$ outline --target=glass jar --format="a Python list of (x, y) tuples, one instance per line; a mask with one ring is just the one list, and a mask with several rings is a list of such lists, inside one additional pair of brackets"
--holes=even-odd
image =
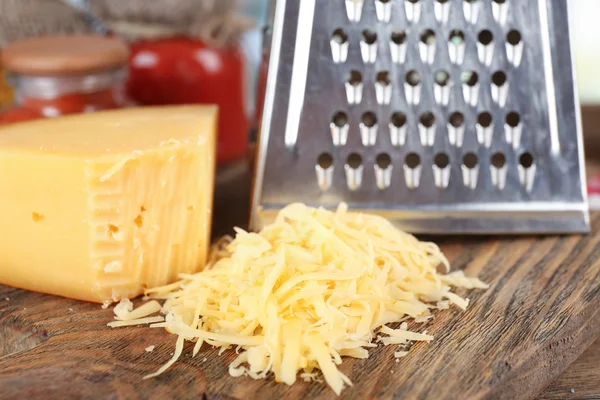
[(15, 104), (0, 114), (0, 123), (10, 123), (41, 118), (50, 118), (65, 115), (125, 107), (124, 85), (126, 74), (124, 68), (114, 71), (92, 74), (61, 77), (14, 75), (9, 78), (15, 90)]
[(219, 106), (217, 157), (218, 164), (226, 164), (246, 157), (248, 151), (249, 121), (246, 104), (245, 57), (239, 45), (222, 48), (211, 46), (199, 39), (184, 37), (168, 37), (149, 40), (140, 40), (132, 44), (129, 66), (130, 75), (127, 85), (127, 95), (133, 100), (142, 105), (188, 104), (215, 104)]
[[(12, 123), (42, 118), (50, 118), (71, 114), (119, 108), (127, 105), (124, 89), (126, 78), (127, 47), (117, 39), (97, 36), (59, 36), (30, 39), (15, 43), (7, 47), (2, 56), (2, 60), (9, 74), (9, 79), (14, 89), (16, 104), (0, 113), (0, 124)], [(40, 51), (40, 46), (44, 46), (44, 51)]]

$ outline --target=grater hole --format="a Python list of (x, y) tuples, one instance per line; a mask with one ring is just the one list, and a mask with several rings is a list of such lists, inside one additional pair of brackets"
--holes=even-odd
[(374, 44), (377, 40), (377, 33), (371, 30), (367, 29), (363, 30), (362, 34), (363, 40), (366, 44), (370, 45)]
[(420, 0), (408, 0), (408, 2), (415, 4), (420, 2)]
[(405, 114), (401, 112), (394, 112), (391, 117), (391, 122), (393, 126), (397, 128), (401, 128), (406, 124), (407, 120), (407, 118)]
[(447, 3), (449, 0), (436, 0), (436, 2), (443, 4)]
[(405, 166), (411, 169), (417, 168), (421, 164), (421, 160), (419, 155), (418, 154), (413, 152), (414, 153), (409, 153), (405, 158)]
[(493, 2), (498, 4), (502, 4), (506, 3), (506, 0), (493, 0)]
[(331, 154), (329, 153), (323, 153), (318, 156), (317, 161), (318, 166), (322, 168), (323, 169), (327, 169), (333, 166), (333, 158)]
[(362, 81), (362, 75), (361, 71), (353, 70), (348, 73), (347, 77), (347, 81), (350, 85), (355, 86), (359, 85)]
[(377, 118), (374, 112), (369, 111), (362, 114), (361, 121), (367, 128), (371, 128), (375, 126), (377, 123)]
[(523, 168), (527, 169), (533, 166), (534, 162), (534, 158), (532, 154), (528, 152), (524, 152), (519, 158), (519, 163)]
[(413, 86), (417, 86), (419, 85), (421, 81), (421, 77), (420, 73), (414, 70), (410, 70), (406, 75), (406, 80), (409, 85)]
[(347, 159), (347, 164), (350, 168), (354, 169), (358, 169), (362, 164), (362, 158), (360, 154), (356, 153), (350, 153)]
[(339, 44), (342, 44), (347, 43), (348, 39), (348, 35), (346, 33), (342, 28), (339, 28), (334, 31), (332, 36), (332, 40)]
[(454, 45), (459, 45), (463, 44), (465, 40), (465, 36), (463, 31), (459, 30), (452, 30), (450, 33), (449, 38), (449, 42)]
[(420, 37), (421, 42), (429, 46), (435, 44), (436, 35), (435, 34), (432, 30), (429, 29), (424, 31), (423, 32)]
[(424, 127), (429, 128), (433, 127), (435, 123), (435, 117), (433, 113), (429, 112), (424, 112), (420, 117), (420, 122)]
[(503, 86), (506, 82), (507, 78), (506, 74), (502, 71), (496, 71), (492, 76), (492, 80), (493, 84), (499, 87)]
[(449, 164), (450, 163), (449, 156), (445, 153), (439, 153), (435, 155), (434, 160), (435, 165), (439, 168), (442, 169), (446, 168)]
[(390, 75), (389, 71), (381, 71), (377, 73), (376, 78), (377, 83), (382, 84), (380, 85), (386, 86), (390, 84), (391, 82)]
[(346, 113), (341, 111), (338, 111), (333, 115), (332, 120), (333, 124), (337, 127), (340, 128), (344, 127), (348, 125), (348, 117)]
[(506, 163), (506, 158), (504, 154), (500, 152), (496, 152), (498, 153), (494, 153), (491, 157), (491, 162), (492, 166), (499, 169), (504, 167)]
[(391, 88), (390, 86), (391, 82), (390, 75), (389, 71), (379, 71), (376, 75), (376, 90), (377, 102), (380, 104), (389, 104), (391, 100)]
[(519, 44), (522, 40), (520, 32), (516, 30), (510, 30), (507, 35), (507, 39), (506, 39), (508, 43), (514, 46)]
[(481, 31), (478, 36), (478, 39), (480, 43), (486, 46), (493, 42), (493, 36), (492, 32), (486, 29)]
[(463, 163), (467, 168), (472, 169), (476, 167), (478, 163), (478, 157), (475, 153), (471, 152), (467, 153), (463, 156)]
[(478, 115), (477, 121), (479, 125), (485, 128), (491, 127), (493, 119), (492, 116), (489, 112), (483, 112)]
[(377, 155), (376, 159), (376, 163), (379, 168), (383, 169), (387, 169), (391, 164), (391, 158), (389, 154), (385, 153), (381, 153)]
[(348, 103), (353, 104), (360, 103), (362, 99), (362, 95), (363, 89), (362, 85), (363, 77), (361, 72), (357, 70), (351, 70), (346, 76), (346, 94)]
[(407, 39), (407, 35), (405, 31), (398, 31), (396, 30), (392, 32), (391, 37), (391, 41), (395, 44), (400, 45), (405, 43)]
[(438, 85), (443, 86), (447, 86), (450, 82), (450, 76), (448, 72), (443, 70), (441, 70), (436, 72), (435, 77), (435, 81)]
[(478, 0), (463, 0), (466, 2), (464, 3), (474, 4), (478, 2)]
[(513, 128), (517, 127), (520, 123), (520, 116), (518, 113), (514, 112), (509, 112), (506, 116), (505, 120), (507, 125)]
[(459, 112), (455, 112), (451, 114), (449, 118), (449, 122), (453, 127), (457, 128), (461, 127), (464, 123), (464, 115)]
[(333, 61), (336, 63), (341, 63), (346, 62), (348, 54), (349, 43), (348, 42), (348, 34), (340, 27), (333, 31), (330, 43)]
[(472, 87), (476, 86), (479, 80), (478, 75), (476, 72), (472, 71), (466, 71), (461, 74), (461, 78), (462, 82), (468, 86)]
[(382, 22), (389, 22), (391, 18), (392, 11), (392, 7), (391, 0), (375, 0), (375, 5), (376, 9), (377, 19)]

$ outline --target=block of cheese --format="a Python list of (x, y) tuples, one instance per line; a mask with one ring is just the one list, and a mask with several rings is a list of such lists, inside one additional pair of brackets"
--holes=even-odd
[(161, 285), (177, 280), (178, 274), (195, 272), (204, 265), (209, 245), (214, 178), (217, 108), (213, 106), (169, 106), (109, 111), (16, 124), (0, 128), (0, 284), (94, 302), (116, 301), (141, 294), (144, 288)]

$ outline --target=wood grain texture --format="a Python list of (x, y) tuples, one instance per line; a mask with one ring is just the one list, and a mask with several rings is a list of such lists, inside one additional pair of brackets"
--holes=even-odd
[(595, 343), (586, 350), (582, 356), (578, 359), (543, 391), (535, 400), (596, 400), (600, 399), (600, 338)]
[[(382, 399), (531, 399), (550, 383), (592, 343), (600, 330), (600, 215), (593, 214), (593, 234), (581, 237), (461, 238), (437, 239), (455, 267), (491, 283), (490, 290), (470, 292), (471, 306), (465, 313), (455, 309), (439, 313), (425, 328), (436, 337), (432, 343), (415, 345), (409, 355), (396, 364), (393, 354), (395, 347), (373, 349), (369, 360), (346, 359), (340, 369), (354, 381), (354, 386), (343, 391), (341, 399), (377, 398)], [(324, 384), (299, 382), (291, 388), (268, 379), (263, 381), (228, 377), (227, 366), (235, 355), (231, 350), (218, 357), (214, 349), (205, 348), (196, 358), (190, 358), (191, 346), (187, 346), (182, 359), (163, 375), (153, 380), (141, 380), (142, 376), (155, 370), (168, 360), (173, 350), (175, 338), (163, 330), (140, 327), (110, 329), (105, 326), (112, 318), (112, 310), (102, 310), (99, 306), (0, 286), (0, 399), (33, 398), (180, 399), (195, 398), (218, 399), (272, 399), (287, 398), (328, 399), (336, 397)], [(149, 353), (144, 348), (156, 344), (156, 349)]]
[(581, 108), (582, 126), (584, 137), (584, 143), (586, 154), (598, 158), (598, 154), (600, 154), (600, 105), (583, 105)]

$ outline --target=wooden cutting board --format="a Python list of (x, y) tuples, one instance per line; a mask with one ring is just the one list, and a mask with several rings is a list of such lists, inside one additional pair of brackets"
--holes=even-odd
[[(554, 379), (592, 343), (600, 330), (600, 214), (593, 214), (593, 234), (587, 236), (500, 238), (436, 238), (454, 266), (491, 283), (490, 290), (470, 292), (471, 306), (465, 313), (455, 309), (439, 313), (426, 329), (436, 337), (432, 343), (415, 345), (410, 354), (397, 363), (393, 357), (394, 347), (377, 347), (368, 360), (346, 359), (340, 369), (354, 381), (354, 387), (346, 388), (340, 397), (346, 399), (370, 398), (385, 399), (531, 399)], [(91, 304), (0, 286), (0, 398), (48, 398), (207, 399), (272, 399), (287, 398), (323, 399), (336, 398), (325, 384), (299, 382), (291, 388), (270, 379), (262, 381), (229, 377), (227, 366), (234, 356), (230, 350), (219, 357), (214, 349), (205, 348), (195, 359), (190, 357), (191, 347), (186, 347), (185, 356), (166, 373), (154, 380), (141, 380), (142, 376), (159, 368), (172, 354), (175, 338), (163, 330), (140, 327), (109, 329), (105, 324), (112, 320), (112, 310)], [(146, 352), (145, 347), (156, 344), (154, 352)]]

